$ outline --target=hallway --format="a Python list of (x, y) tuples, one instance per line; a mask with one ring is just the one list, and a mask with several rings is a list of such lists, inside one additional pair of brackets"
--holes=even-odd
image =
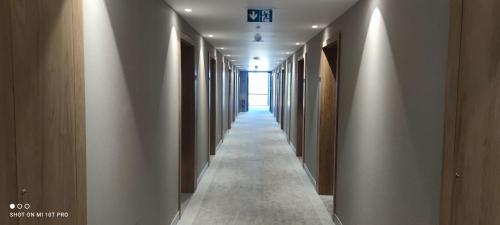
[(301, 165), (300, 161), (294, 155), (277, 123), (269, 112), (261, 111), (254, 111), (240, 114), (216, 155), (212, 158), (210, 166), (190, 201), (179, 222), (180, 225), (250, 224), (285, 224), (289, 225), (298, 224), (333, 224), (332, 220)]
[(109, 0), (44, 0), (30, 1), (0, 0), (0, 225), (391, 225), (500, 225), (500, 22), (500, 0)]

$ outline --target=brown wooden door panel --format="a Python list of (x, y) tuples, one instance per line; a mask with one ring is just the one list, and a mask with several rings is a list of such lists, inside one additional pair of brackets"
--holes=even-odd
[(217, 82), (216, 75), (216, 63), (215, 59), (210, 59), (210, 95), (209, 93), (210, 99), (210, 133), (210, 155), (215, 155), (216, 145), (215, 141), (216, 139), (216, 80)]
[(195, 145), (196, 147), (195, 138), (195, 123), (196, 125), (195, 116), (195, 51), (194, 46), (183, 40), (181, 42), (181, 87), (182, 91), (181, 104), (182, 115), (181, 142), (181, 193), (193, 193), (195, 189)]
[(480, 225), (500, 225), (500, 60), (500, 3), (495, 0), (485, 0), (477, 1), (465, 0), (463, 12), (461, 60), (459, 80), (459, 105), (458, 109), (460, 113), (458, 118), (459, 128), (458, 133), (456, 170), (458, 174), (462, 174), (455, 182), (455, 196), (456, 206), (454, 214), (454, 224)]
[(284, 130), (285, 111), (285, 98), (286, 94), (285, 93), (286, 89), (285, 82), (286, 82), (285, 71), (283, 70), (282, 69), (280, 74), (281, 80), (281, 85), (280, 92), (281, 90), (280, 102), (281, 100), (280, 107), (281, 107), (280, 111), (280, 117), (281, 129)]
[[(60, 0), (31, 2), (19, 1), (2, 1), (0, 7), (2, 11), (1, 20), (6, 23), (2, 28), (11, 29), (11, 32), (2, 32), (0, 47), (0, 63), (2, 91), (9, 91), (2, 94), (0, 115), (2, 124), (1, 136), (2, 160), (9, 160), (9, 163), (2, 163), (2, 189), (5, 180), (9, 180), (8, 190), (2, 190), (2, 201), (6, 193), (13, 192), (17, 198), (9, 197), (13, 203), (31, 204), (30, 211), (56, 211), (69, 213), (69, 218), (45, 219), (20, 219), (18, 224), (86, 224), (85, 165), (84, 77), (83, 70), (83, 45), (82, 2), (78, 0)], [(10, 39), (9, 51), (4, 44), (6, 39)], [(15, 147), (11, 146), (15, 141)]]
[(333, 195), (334, 191), (335, 170), (336, 133), (337, 121), (337, 97), (338, 50), (338, 39), (329, 45), (323, 48), (320, 64), (320, 71), (321, 77), (320, 88), (321, 92), (320, 96), (319, 137), (318, 171), (317, 182), (317, 187), (318, 193), (326, 195)]
[(304, 59), (298, 61), (297, 85), (297, 110), (296, 133), (297, 136), (296, 139), (297, 146), (296, 147), (296, 156), (302, 156), (303, 151), (304, 129)]
[(443, 172), (442, 225), (500, 225), (500, 22), (500, 2), (496, 0), (458, 0), (452, 2), (452, 8), (450, 46), (450, 79), (448, 84), (447, 111), (444, 167)]
[(12, 59), (12, 43), (11, 36), (12, 32), (11, 25), (11, 6), (10, 1), (0, 1), (0, 26), (2, 30), (0, 33), (0, 205), (0, 224), (11, 225), (17, 224), (18, 220), (14, 218), (9, 218), (9, 204), (15, 204), (18, 202), (17, 195), (17, 168), (15, 142), (15, 122), (14, 97), (13, 93), (14, 89), (13, 82)]
[(228, 71), (228, 89), (227, 106), (227, 116), (228, 130), (231, 129), (231, 122), (232, 104), (232, 71), (230, 68)]

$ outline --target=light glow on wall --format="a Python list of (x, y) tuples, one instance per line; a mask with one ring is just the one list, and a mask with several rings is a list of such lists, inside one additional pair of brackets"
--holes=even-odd
[[(398, 180), (386, 176), (387, 171), (391, 171), (397, 156), (393, 151), (399, 149), (407, 151), (412, 148), (411, 138), (403, 102), (403, 96), (398, 78), (398, 73), (389, 37), (382, 13), (379, 9), (375, 8), (371, 16), (358, 73), (353, 100), (349, 114), (346, 128), (344, 149), (351, 149), (358, 154), (354, 157), (357, 161), (353, 169), (365, 172), (355, 172), (362, 175), (354, 180), (351, 187), (355, 187), (357, 195), (351, 206), (365, 209), (366, 207), (356, 204), (373, 198), (365, 189), (378, 190), (391, 190), (391, 185)], [(392, 193), (382, 192), (376, 197), (383, 199)]]

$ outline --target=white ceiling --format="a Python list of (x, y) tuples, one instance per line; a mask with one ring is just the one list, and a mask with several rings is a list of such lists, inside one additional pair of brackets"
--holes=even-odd
[[(234, 60), (233, 64), (240, 65), (242, 70), (255, 70), (255, 65), (259, 65), (258, 70), (265, 71), (270, 71), (297, 49), (352, 6), (358, 0), (164, 0), (216, 48), (230, 59)], [(273, 9), (273, 23), (247, 23), (246, 13), (248, 8)], [(253, 38), (257, 31), (262, 35), (263, 42), (254, 42)], [(318, 25), (320, 29), (313, 29), (311, 25)], [(192, 9), (192, 12), (185, 12), (186, 8)], [(257, 25), (261, 26), (260, 30), (255, 29)], [(253, 60), (257, 56), (261, 60)]]

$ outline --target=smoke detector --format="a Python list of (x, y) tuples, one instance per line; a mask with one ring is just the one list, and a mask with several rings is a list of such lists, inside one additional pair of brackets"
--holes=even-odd
[[(262, 37), (260, 33), (258, 32), (257, 32), (254, 37), (254, 41), (256, 42), (260, 42), (262, 41)], [(257, 31), (261, 28), (260, 25), (257, 25), (256, 27)]]
[(261, 42), (262, 41), (262, 37), (260, 33), (256, 33), (254, 37), (254, 41), (257, 42)]

